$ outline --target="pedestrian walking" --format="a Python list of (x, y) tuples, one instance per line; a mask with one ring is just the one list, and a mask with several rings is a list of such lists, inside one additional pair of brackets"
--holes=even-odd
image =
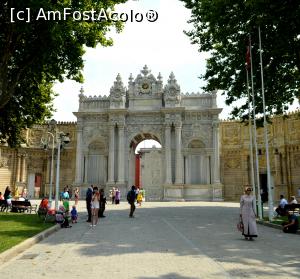
[(115, 204), (115, 198), (116, 190), (113, 186), (111, 193), (111, 198), (112, 204)]
[(64, 189), (64, 192), (62, 196), (63, 205), (65, 209), (65, 210), (68, 214), (69, 210), (69, 198), (70, 200), (69, 189), (67, 185)]
[(115, 193), (115, 204), (119, 204), (120, 202), (120, 197), (121, 193), (119, 189), (120, 188), (116, 188)]
[(257, 230), (256, 221), (255, 206), (254, 202), (255, 200), (253, 195), (251, 195), (252, 191), (251, 187), (247, 187), (244, 195), (241, 196), (240, 205), (240, 215), (242, 219), (243, 225), (243, 229), (242, 233), (244, 236), (246, 240), (253, 240), (253, 237), (257, 237)]
[(142, 187), (140, 190), (140, 191), (142, 195), (142, 200), (144, 203), (146, 199), (145, 196), (145, 191)]
[(130, 205), (130, 212), (129, 217), (131, 218), (135, 217), (133, 216), (136, 206), (135, 208), (136, 194), (136, 187), (133, 185), (132, 184), (131, 190), (128, 191), (127, 196), (127, 200)]
[(72, 223), (77, 223), (78, 215), (78, 213), (75, 205), (73, 205), (72, 208), (71, 212), (69, 213), (71, 213), (71, 217)]
[(79, 198), (79, 191), (78, 187), (76, 187), (74, 193), (75, 206), (79, 205), (78, 204)]
[(94, 187), (93, 190), (93, 194), (91, 203), (92, 217), (92, 222), (91, 226), (94, 227), (97, 225), (98, 221), (98, 213), (100, 205), (100, 194), (98, 188), (99, 187)]
[(137, 196), (137, 205), (138, 203), (140, 207), (141, 206), (143, 199), (142, 193), (141, 190), (139, 190)]
[(86, 205), (88, 216), (87, 222), (91, 222), (91, 204), (93, 193), (93, 185), (92, 185), (87, 189), (86, 196)]
[(100, 200), (99, 204), (100, 202), (98, 216), (99, 218), (103, 218), (107, 216), (104, 215), (104, 213), (106, 207), (106, 203), (107, 203), (105, 194), (104, 189), (100, 189)]

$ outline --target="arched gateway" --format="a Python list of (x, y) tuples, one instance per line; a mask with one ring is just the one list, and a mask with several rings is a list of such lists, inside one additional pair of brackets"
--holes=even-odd
[[(166, 200), (184, 199), (189, 200), (210, 200), (223, 199), (222, 188), (220, 181), (218, 116), (221, 111), (216, 105), (216, 93), (202, 94), (182, 94), (173, 73), (170, 74), (167, 83), (164, 87), (161, 74), (155, 79), (146, 65), (135, 79), (130, 75), (127, 89), (125, 88), (119, 74), (110, 90), (110, 96), (86, 97), (82, 89), (79, 98), (79, 111), (74, 113), (77, 118), (76, 186), (85, 186), (92, 184), (100, 185), (108, 190), (112, 187), (119, 187), (124, 194), (134, 181), (135, 175), (135, 146), (144, 139), (154, 139), (161, 143), (162, 148), (155, 164), (162, 167), (157, 168), (160, 185), (155, 185), (155, 189), (149, 189), (147, 198)], [(148, 185), (143, 185), (146, 189)]]

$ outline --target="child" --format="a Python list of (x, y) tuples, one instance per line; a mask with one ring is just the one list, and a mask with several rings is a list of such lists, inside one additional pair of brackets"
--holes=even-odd
[(62, 206), (59, 206), (59, 210), (56, 213), (56, 223), (60, 224), (61, 226), (61, 228), (69, 228), (73, 227), (69, 225), (69, 222), (66, 210), (65, 210), (64, 206), (60, 205)]
[(72, 208), (71, 213), (71, 217), (72, 223), (77, 223), (78, 213), (75, 205), (73, 205)]

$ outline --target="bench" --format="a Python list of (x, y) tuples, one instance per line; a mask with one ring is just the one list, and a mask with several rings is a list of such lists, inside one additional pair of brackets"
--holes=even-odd
[(30, 213), (34, 212), (37, 213), (37, 205), (31, 205), (31, 203), (30, 201), (26, 201), (12, 200), (12, 211), (19, 212), (24, 212), (26, 211)]
[(298, 212), (300, 213), (300, 205), (299, 203), (297, 204), (287, 204), (284, 206), (284, 210), (287, 211), (292, 211), (293, 213)]

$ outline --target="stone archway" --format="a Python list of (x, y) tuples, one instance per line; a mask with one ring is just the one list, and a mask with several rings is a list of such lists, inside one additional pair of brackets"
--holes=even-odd
[[(92, 166), (97, 165), (97, 158), (104, 153), (97, 153), (101, 148), (96, 143), (96, 154), (90, 140), (91, 138), (95, 140), (103, 139), (107, 146), (107, 161), (106, 191), (113, 187), (119, 187), (124, 194), (134, 182), (132, 164), (134, 154), (131, 147), (144, 139), (152, 138), (160, 142), (163, 147), (160, 154), (161, 158), (161, 178), (159, 188), (162, 189), (159, 194), (154, 194), (157, 200), (184, 199), (210, 200), (215, 198), (222, 199), (222, 186), (220, 182), (219, 155), (219, 132), (218, 127), (219, 123), (218, 116), (221, 111), (216, 105), (216, 92), (204, 93), (182, 94), (180, 87), (172, 72), (167, 82), (164, 86), (160, 72), (156, 79), (146, 65), (141, 72), (134, 78), (130, 74), (128, 87), (125, 87), (119, 74), (110, 90), (109, 96), (100, 96), (88, 97), (84, 95), (82, 89), (79, 98), (79, 110), (75, 113), (77, 120), (76, 185), (81, 186), (87, 186), (88, 178), (83, 173), (83, 168), (87, 169), (88, 165), (84, 163), (87, 157), (93, 161)], [(89, 176), (97, 180), (95, 174), (99, 167), (92, 167)], [(105, 164), (99, 164), (102, 173), (105, 174)], [(103, 174), (101, 182), (106, 180)], [(196, 175), (198, 170), (201, 175)], [(198, 165), (199, 169), (193, 165)], [(193, 180), (188, 180), (189, 176)]]
[(129, 184), (144, 189), (146, 193), (147, 200), (158, 200), (162, 199), (163, 195), (163, 182), (164, 172), (163, 174), (164, 156), (163, 149), (161, 146), (160, 148), (149, 146), (142, 148), (137, 152), (136, 150), (138, 145), (144, 141), (150, 139), (155, 141), (161, 145), (161, 141), (158, 137), (151, 133), (147, 132), (148, 133), (141, 133), (133, 137), (133, 138), (130, 142), (128, 158), (128, 172)]

